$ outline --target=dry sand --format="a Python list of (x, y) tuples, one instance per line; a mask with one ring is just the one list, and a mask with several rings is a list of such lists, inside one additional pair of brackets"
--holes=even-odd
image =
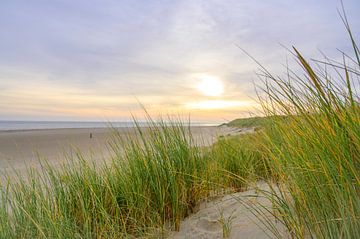
[[(270, 201), (261, 196), (258, 192), (262, 190), (270, 190), (267, 184), (261, 182), (254, 186), (253, 189), (247, 191), (231, 194), (211, 200), (208, 202), (201, 203), (198, 212), (188, 217), (181, 223), (179, 232), (171, 232), (169, 238), (170, 239), (219, 239), (223, 238), (223, 223), (220, 221), (226, 222), (230, 229), (230, 233), (227, 238), (234, 239), (255, 239), (276, 238), (262, 223), (254, 214), (255, 211), (265, 207), (272, 211), (272, 205)], [(270, 220), (275, 223), (277, 231), (279, 232), (282, 238), (290, 238), (282, 224), (275, 222), (274, 217), (267, 212), (264, 212)]]

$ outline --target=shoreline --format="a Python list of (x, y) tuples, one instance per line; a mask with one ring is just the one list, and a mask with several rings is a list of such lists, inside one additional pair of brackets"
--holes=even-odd
[[(121, 126), (113, 126), (110, 124), (108, 125), (104, 123), (105, 124), (100, 126), (84, 127), (59, 127), (39, 128), (28, 128), (8, 129), (5, 128), (1, 129), (0, 127), (0, 133), (13, 132), (33, 131), (52, 130), (66, 130), (95, 129), (119, 129), (134, 128), (138, 127), (133, 123), (127, 125)], [(226, 126), (226, 123), (219, 124), (213, 123), (192, 123), (188, 124), (184, 124), (184, 127), (219, 127)], [(152, 127), (145, 124), (145, 122), (140, 122), (139, 126), (141, 127), (139, 128), (143, 128)], [(89, 122), (92, 123), (102, 123), (100, 122)], [(82, 123), (80, 122), (75, 122), (78, 123)], [(63, 123), (65, 122), (61, 122), (59, 123)], [(171, 126), (171, 124), (168, 125)]]

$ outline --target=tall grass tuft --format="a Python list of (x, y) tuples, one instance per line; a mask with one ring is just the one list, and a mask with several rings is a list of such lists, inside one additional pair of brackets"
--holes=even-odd
[(203, 182), (207, 167), (207, 159), (202, 155), (199, 147), (194, 147), (194, 144), (190, 129), (180, 122), (173, 122), (169, 125), (162, 121), (157, 123), (149, 119), (150, 126), (145, 132), (138, 126), (138, 136), (133, 139), (127, 138), (124, 142), (124, 153), (119, 152), (114, 167), (118, 173), (116, 176), (117, 180), (116, 184), (120, 191), (118, 201), (122, 205), (131, 211), (126, 213), (132, 216), (125, 219), (127, 224), (133, 224), (134, 229), (143, 228), (150, 225), (157, 227), (160, 225), (170, 224), (171, 229), (179, 230), (180, 220), (189, 214), (193, 209), (199, 199), (205, 197), (207, 192)]
[[(258, 133), (245, 134), (241, 135), (224, 137), (220, 137), (218, 141), (211, 147), (212, 158), (216, 165), (216, 174), (213, 178), (212, 183), (219, 186), (217, 188), (225, 188), (226, 190), (241, 191), (246, 190), (249, 185), (255, 181), (259, 180), (263, 180), (271, 177), (269, 171), (265, 149), (261, 144), (262, 134), (258, 132)], [(218, 180), (214, 178), (219, 177)]]
[(278, 188), (274, 188), (269, 196), (275, 205), (275, 215), (287, 228), (294, 238), (360, 238), (360, 110), (358, 93), (360, 72), (359, 50), (352, 36), (347, 19), (343, 17), (346, 28), (349, 33), (355, 54), (355, 60), (343, 53), (343, 62), (328, 60), (324, 61), (316, 61), (310, 64), (297, 49), (293, 47), (293, 54), (304, 73), (299, 75), (295, 70), (287, 69), (287, 78), (281, 78), (274, 76), (263, 67), (262, 75), (266, 77), (264, 91), (267, 97), (262, 99), (263, 107), (268, 116), (284, 115), (285, 117), (272, 117), (271, 124), (267, 124), (265, 128), (263, 142), (269, 156), (269, 166), (278, 179)]

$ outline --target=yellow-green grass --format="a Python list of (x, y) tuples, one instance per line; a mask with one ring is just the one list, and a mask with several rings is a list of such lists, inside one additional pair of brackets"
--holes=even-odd
[[(267, 162), (272, 173), (276, 176), (278, 188), (274, 187), (271, 192), (264, 192), (273, 202), (275, 206), (274, 214), (287, 228), (294, 238), (360, 238), (360, 108), (358, 95), (360, 70), (359, 50), (352, 36), (347, 20), (343, 17), (346, 28), (349, 32), (354, 51), (354, 60), (344, 54), (342, 63), (328, 60), (324, 63), (311, 65), (295, 47), (293, 53), (304, 73), (293, 73), (299, 71), (287, 69), (287, 78), (281, 78), (274, 76), (263, 67), (262, 73), (266, 78), (264, 90), (266, 97), (262, 99), (264, 111), (270, 118), (269, 122), (265, 125), (261, 141), (268, 157)], [(264, 223), (271, 224), (269, 220), (263, 219)], [(287, 117), (272, 117), (280, 114)], [(259, 219), (264, 216), (258, 213)], [(267, 225), (273, 228), (275, 225)]]
[[(145, 128), (137, 127), (137, 137), (124, 137), (115, 131), (111, 146), (114, 157), (112, 162), (100, 167), (88, 162), (79, 152), (76, 158), (72, 158), (61, 168), (55, 168), (43, 162), (42, 170), (29, 173), (29, 178), (23, 180), (19, 174), (18, 181), (2, 185), (0, 212), (0, 238), (119, 238), (135, 236), (142, 237), (164, 237), (167, 230), (178, 230), (181, 220), (192, 212), (199, 200), (218, 193), (223, 193), (223, 189), (230, 190), (238, 190), (246, 187), (245, 177), (255, 178), (256, 170), (248, 171), (254, 166), (252, 157), (257, 153), (246, 147), (236, 147), (238, 139), (222, 139), (214, 147), (206, 148), (195, 146), (189, 127), (180, 121), (173, 120), (170, 124), (161, 120), (156, 122), (149, 118), (149, 127)], [(235, 175), (241, 175), (245, 180), (234, 180)]]
[(270, 178), (270, 175), (267, 160), (265, 149), (261, 144), (259, 137), (263, 136), (259, 133), (253, 133), (251, 134), (238, 135), (234, 136), (220, 137), (216, 143), (212, 146), (210, 150), (212, 154), (211, 158), (213, 159), (217, 166), (214, 168), (217, 168), (216, 176), (221, 177), (215, 182), (221, 182), (221, 185), (226, 188), (240, 191), (245, 190), (250, 183), (262, 179)]

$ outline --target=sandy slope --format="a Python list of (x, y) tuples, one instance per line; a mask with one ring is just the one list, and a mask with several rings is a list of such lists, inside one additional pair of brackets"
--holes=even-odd
[[(230, 226), (230, 234), (228, 238), (238, 239), (252, 239), (275, 238), (273, 234), (263, 226), (259, 220), (252, 214), (256, 211), (244, 205), (251, 205), (255, 208), (261, 208), (260, 205), (265, 206), (271, 209), (271, 202), (261, 197), (259, 197), (258, 190), (253, 189), (243, 192), (236, 193), (205, 202), (201, 203), (199, 211), (185, 219), (181, 224), (179, 232), (172, 232), (169, 237), (169, 239), (212, 239), (223, 238), (223, 227), (221, 221), (223, 218)], [(286, 231), (280, 223), (276, 223), (277, 229), (280, 231), (283, 238), (287, 238)], [(258, 183), (256, 187), (263, 190), (269, 189), (265, 183)], [(267, 213), (273, 222), (274, 218)]]

